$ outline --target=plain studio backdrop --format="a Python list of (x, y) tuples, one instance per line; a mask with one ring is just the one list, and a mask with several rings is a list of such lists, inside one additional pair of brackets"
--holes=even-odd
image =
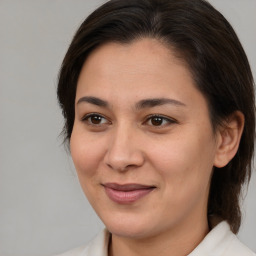
[[(86, 16), (105, 1), (95, 0), (0, 0), (0, 256), (46, 256), (61, 252), (86, 243), (100, 230), (103, 226), (85, 198), (78, 182), (71, 158), (62, 145), (62, 138), (58, 136), (61, 131), (63, 122), (61, 112), (57, 104), (56, 93), (57, 76), (60, 65), (68, 46), (75, 31)], [(212, 4), (220, 10), (231, 23), (238, 34), (248, 56), (255, 78), (256, 76), (256, 0), (210, 0)], [(247, 246), (256, 252), (256, 176), (254, 173), (243, 208), (244, 215), (242, 227), (239, 233), (239, 237)]]

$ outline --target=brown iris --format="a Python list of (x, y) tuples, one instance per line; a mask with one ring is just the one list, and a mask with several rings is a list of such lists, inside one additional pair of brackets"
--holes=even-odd
[(162, 125), (163, 121), (163, 118), (159, 117), (152, 117), (151, 121), (152, 125), (157, 126), (158, 126)]
[(100, 124), (102, 120), (102, 117), (100, 116), (94, 115), (90, 117), (92, 125), (93, 124)]

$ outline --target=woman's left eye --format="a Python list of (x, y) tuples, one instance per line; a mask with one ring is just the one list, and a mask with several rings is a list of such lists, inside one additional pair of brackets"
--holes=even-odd
[(151, 115), (151, 116), (147, 118), (147, 120), (143, 123), (145, 124), (156, 127), (161, 127), (166, 126), (177, 122), (173, 119), (158, 115)]

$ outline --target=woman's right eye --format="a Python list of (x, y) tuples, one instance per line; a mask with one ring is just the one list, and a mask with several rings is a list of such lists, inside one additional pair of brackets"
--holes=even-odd
[(106, 118), (99, 114), (89, 114), (85, 115), (82, 119), (83, 122), (87, 122), (90, 125), (99, 126), (110, 123), (110, 121), (106, 119)]

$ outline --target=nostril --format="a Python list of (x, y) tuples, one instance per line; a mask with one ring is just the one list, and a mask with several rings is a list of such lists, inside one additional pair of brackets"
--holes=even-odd
[(130, 169), (135, 168), (136, 168), (136, 165), (134, 165), (130, 164), (125, 166), (119, 165), (120, 166), (114, 165), (112, 165), (108, 163), (107, 166), (111, 169), (113, 169), (124, 172)]

